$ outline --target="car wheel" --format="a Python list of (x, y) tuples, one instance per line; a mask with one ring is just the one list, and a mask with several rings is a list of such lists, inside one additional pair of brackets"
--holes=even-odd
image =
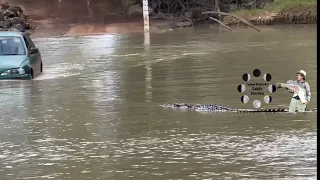
[(43, 65), (41, 61), (40, 73), (41, 72), (42, 74), (43, 70)]

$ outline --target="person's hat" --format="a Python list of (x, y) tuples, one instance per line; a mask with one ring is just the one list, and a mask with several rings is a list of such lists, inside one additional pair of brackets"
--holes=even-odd
[(306, 72), (303, 70), (301, 70), (297, 72), (297, 74), (301, 74), (305, 80), (306, 78)]

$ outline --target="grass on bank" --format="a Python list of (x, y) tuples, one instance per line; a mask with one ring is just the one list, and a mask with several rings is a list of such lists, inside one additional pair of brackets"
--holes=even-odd
[[(265, 8), (263, 9), (241, 10), (230, 13), (240, 17), (241, 17), (255, 24), (272, 24), (276, 21), (283, 23), (305, 22), (306, 23), (316, 23), (317, 17), (317, 0), (274, 0), (274, 2), (267, 4)], [(224, 23), (229, 24), (238, 24), (239, 22), (238, 20), (231, 17), (227, 17), (224, 19)]]

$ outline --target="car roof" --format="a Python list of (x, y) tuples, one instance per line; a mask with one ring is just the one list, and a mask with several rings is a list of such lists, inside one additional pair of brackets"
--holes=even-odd
[(13, 31), (0, 31), (0, 37), (4, 37), (8, 36), (19, 37), (23, 36), (25, 34), (23, 32)]

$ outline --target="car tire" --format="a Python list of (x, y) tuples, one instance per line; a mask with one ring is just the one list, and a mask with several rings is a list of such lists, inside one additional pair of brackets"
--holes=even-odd
[(43, 65), (41, 61), (40, 70), (41, 74), (43, 71)]

